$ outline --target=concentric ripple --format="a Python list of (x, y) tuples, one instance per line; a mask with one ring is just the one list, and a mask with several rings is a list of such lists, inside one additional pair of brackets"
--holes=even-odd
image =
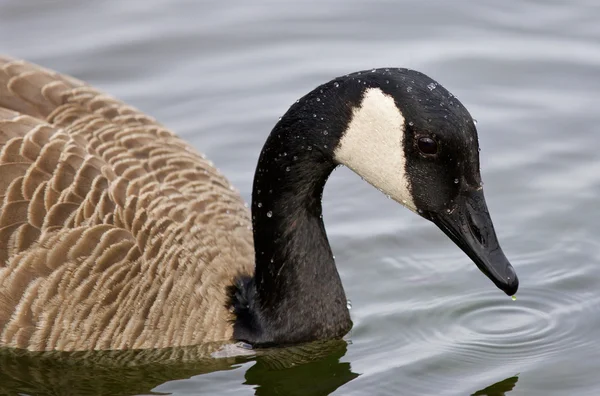
[(543, 285), (528, 285), (519, 293), (516, 302), (499, 293), (492, 293), (488, 288), (482, 288), (466, 294), (454, 295), (441, 295), (435, 298), (422, 299), (418, 296), (388, 306), (387, 310), (375, 313), (372, 309), (364, 318), (359, 318), (356, 329), (356, 336), (360, 338), (364, 323), (372, 337), (367, 346), (376, 356), (379, 352), (389, 355), (390, 340), (382, 337), (377, 341), (377, 328), (395, 326), (400, 330), (396, 333), (397, 365), (411, 364), (420, 360), (442, 355), (448, 355), (465, 363), (482, 363), (489, 364), (493, 361), (506, 362), (517, 359), (520, 363), (542, 359), (565, 352), (574, 353), (576, 348), (600, 349), (594, 336), (600, 325), (600, 296), (584, 291), (565, 290), (557, 285)]
[(598, 298), (589, 299), (583, 294), (551, 292), (541, 288), (530, 288), (514, 302), (493, 296), (489, 293), (473, 293), (463, 300), (460, 308), (448, 313), (452, 318), (447, 317), (443, 320), (451, 324), (445, 333), (436, 333), (438, 345), (446, 350), (460, 355), (467, 360), (513, 359), (524, 360), (543, 358), (579, 347), (589, 347), (595, 345), (593, 337), (582, 337), (582, 334), (593, 334), (599, 321), (591, 319), (598, 314)]

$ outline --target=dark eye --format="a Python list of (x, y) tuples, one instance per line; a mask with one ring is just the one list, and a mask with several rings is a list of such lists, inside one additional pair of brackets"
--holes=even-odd
[(420, 151), (424, 154), (430, 154), (428, 155), (436, 154), (438, 149), (436, 141), (428, 137), (421, 137), (418, 141), (418, 147)]

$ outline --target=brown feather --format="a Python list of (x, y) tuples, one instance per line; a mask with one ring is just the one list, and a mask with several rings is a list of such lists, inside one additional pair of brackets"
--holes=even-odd
[(26, 62), (0, 57), (0, 345), (35, 350), (85, 350), (175, 347), (230, 340), (232, 335), (231, 314), (227, 308), (227, 288), (239, 274), (251, 275), (253, 269), (253, 250), (249, 214), (241, 198), (217, 170), (190, 146), (150, 117), (74, 79)]

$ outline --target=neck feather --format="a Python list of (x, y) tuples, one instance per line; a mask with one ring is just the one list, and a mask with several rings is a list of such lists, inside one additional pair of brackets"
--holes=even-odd
[[(310, 341), (319, 339), (340, 338), (350, 330), (351, 324), (344, 291), (335, 264), (322, 219), (321, 199), (325, 182), (336, 165), (333, 159), (333, 151), (343, 128), (326, 130), (322, 126), (326, 124), (320, 114), (309, 111), (295, 111), (294, 106), (276, 126), (269, 137), (261, 153), (254, 180), (252, 203), (252, 213), (256, 264), (255, 277), (239, 285), (237, 291), (238, 304), (233, 303), (237, 316), (234, 328), (234, 338), (258, 345), (279, 345)], [(310, 117), (298, 117), (293, 114), (310, 114)]]

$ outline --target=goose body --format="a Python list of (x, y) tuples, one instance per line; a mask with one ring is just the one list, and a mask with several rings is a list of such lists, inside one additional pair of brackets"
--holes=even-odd
[[(0, 346), (37, 350), (95, 350), (164, 348), (241, 339), (256, 346), (281, 345), (343, 336), (351, 327), (346, 300), (321, 219), (321, 195), (326, 179), (335, 166), (345, 164), (398, 202), (440, 226), (503, 291), (515, 293), (518, 279), (499, 247), (481, 192), (476, 132), (472, 120), (460, 102), (426, 76), (403, 68), (341, 77), (318, 88), (296, 103), (275, 127), (261, 153), (254, 182), (252, 215), (235, 189), (200, 153), (147, 115), (75, 79), (23, 61), (0, 57)], [(433, 112), (433, 101), (449, 103), (443, 111)], [(414, 94), (395, 94), (407, 90), (403, 84), (413, 84)]]

